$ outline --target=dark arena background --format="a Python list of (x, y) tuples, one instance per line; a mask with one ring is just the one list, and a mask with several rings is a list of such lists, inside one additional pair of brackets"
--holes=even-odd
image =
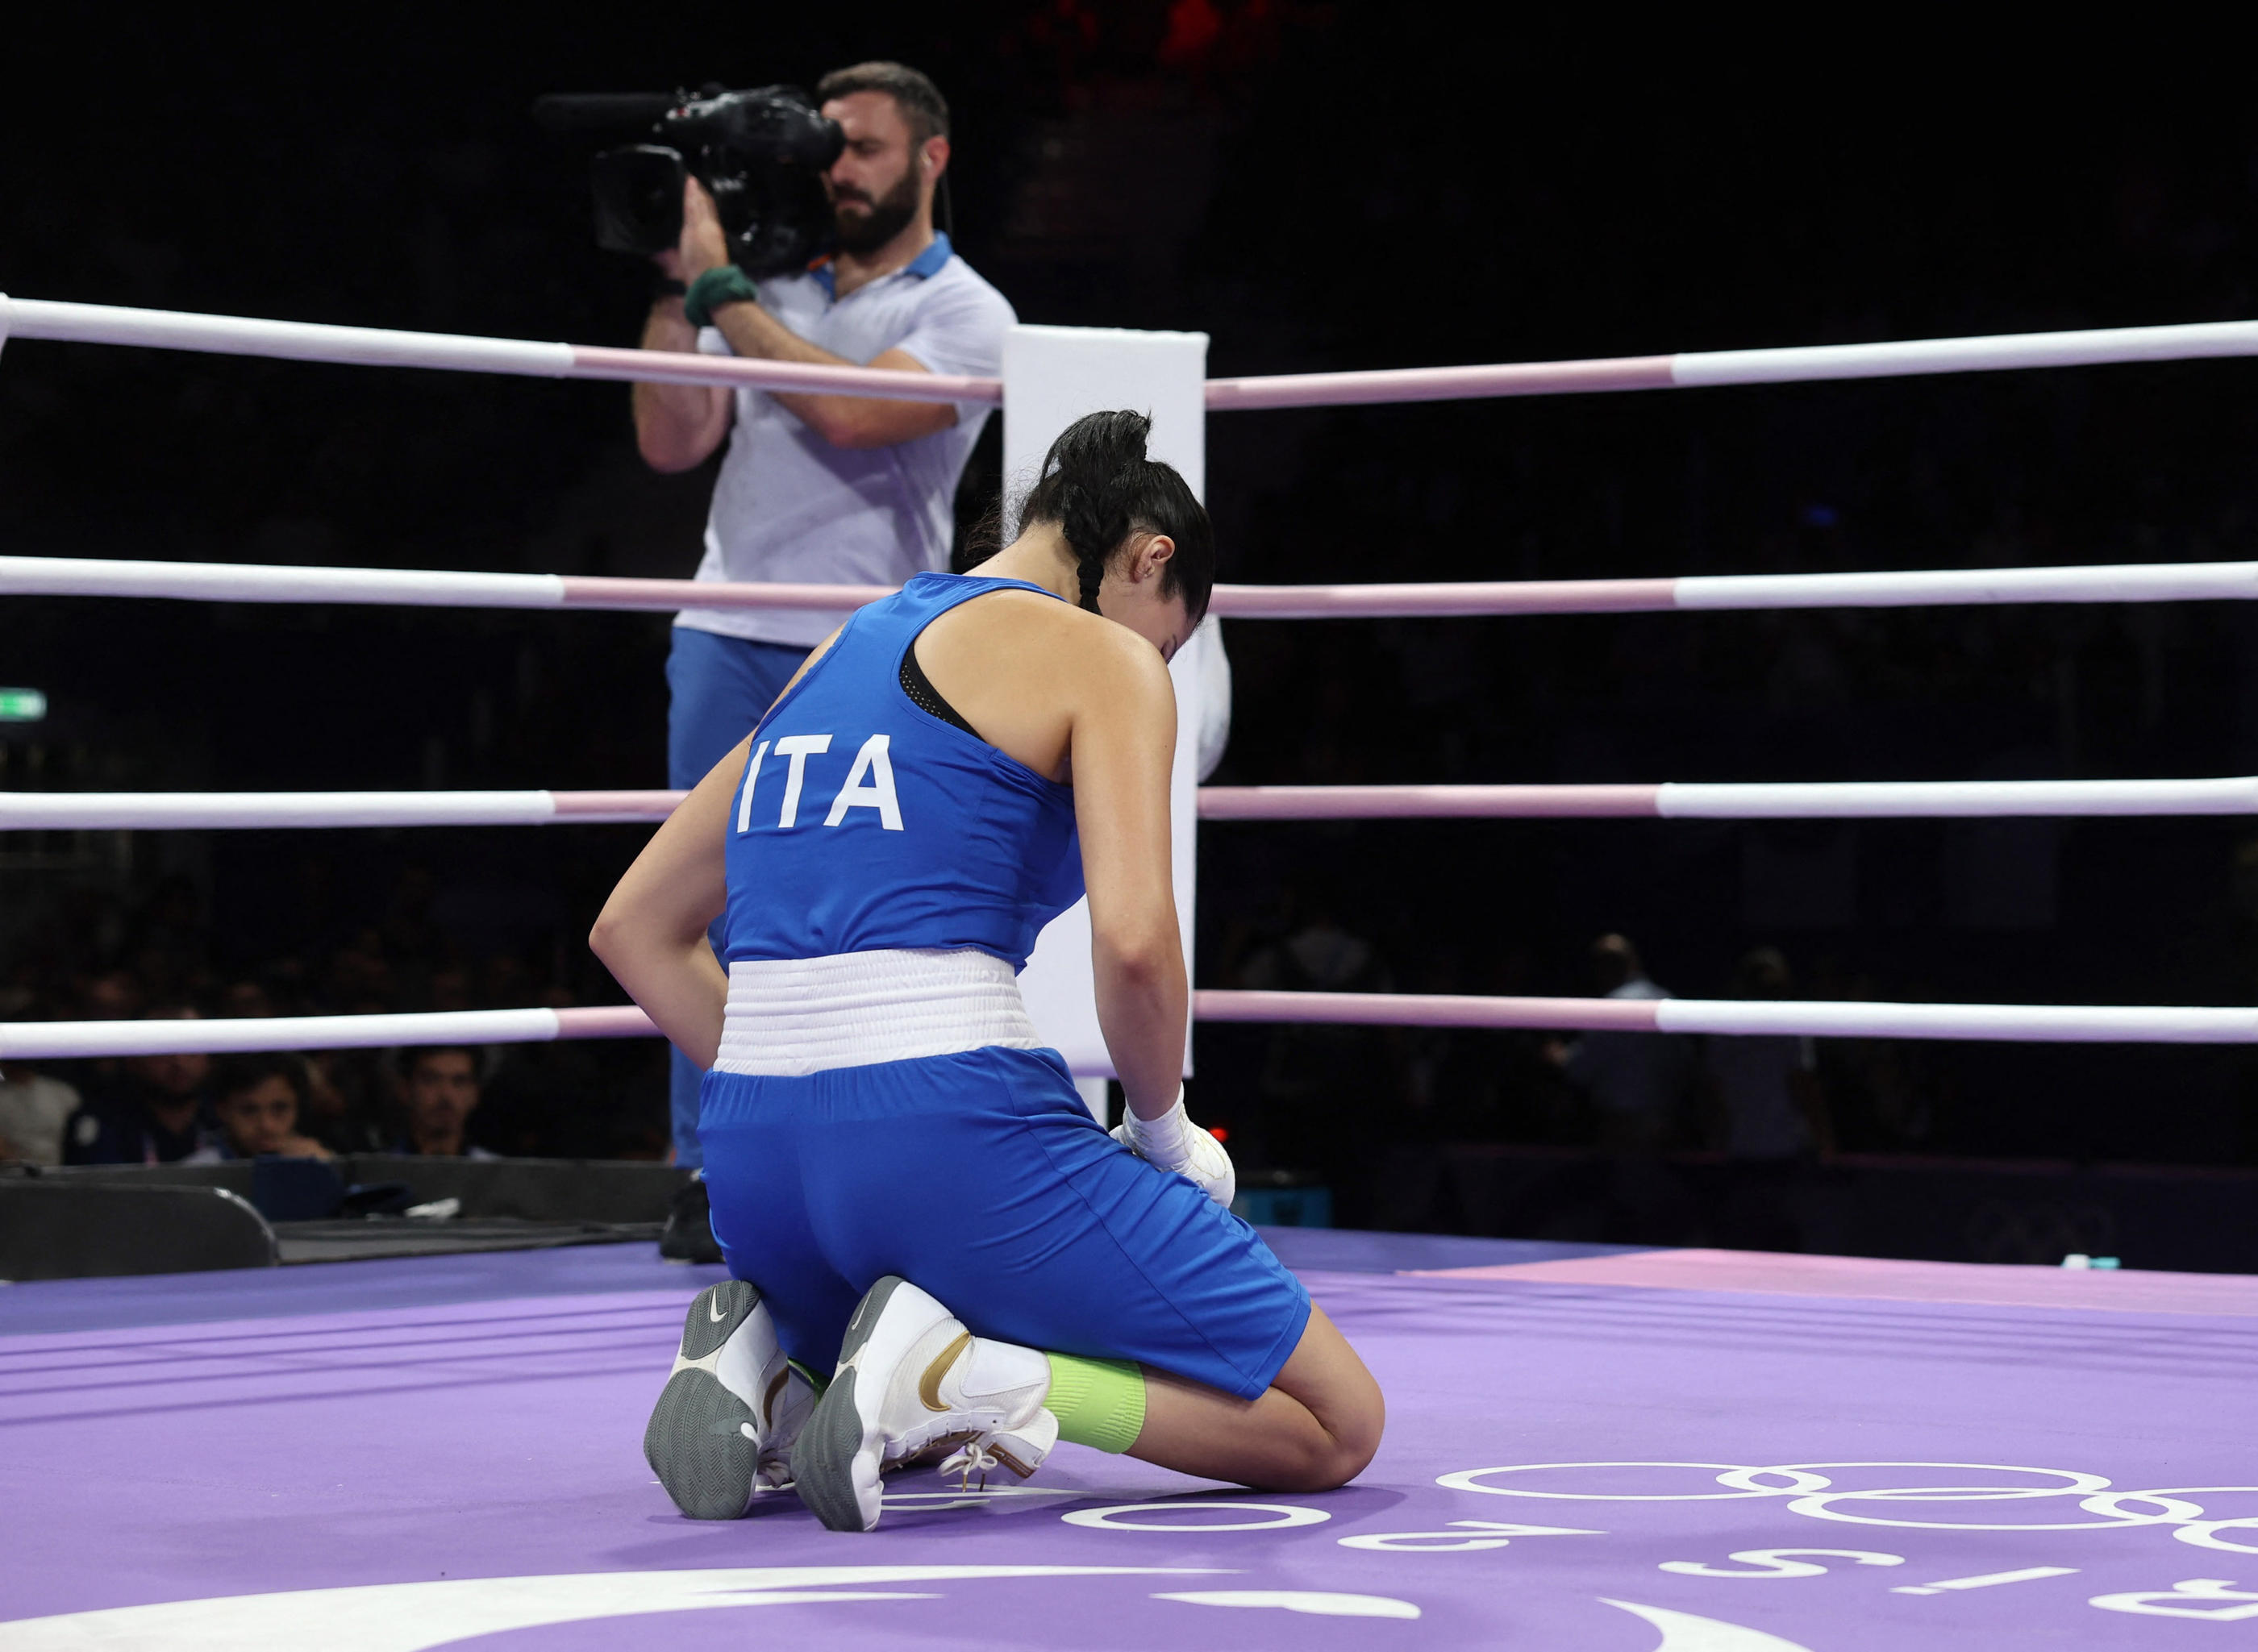
[[(746, 1528), (690, 1528), (631, 1451), (692, 1277), (650, 1259), (669, 1192), (665, 1056), (650, 1039), (495, 1048), (469, 1140), (512, 1164), (414, 1171), (366, 1140), (366, 1183), (459, 1202), (467, 1241), (401, 1240), (390, 1260), (0, 1288), (0, 1488), (53, 1523), (0, 1566), (0, 1645), (607, 1646), (736, 1644), (770, 1620), (855, 1645), (1533, 1645), (1723, 1648), (2176, 1645), (2187, 1621), (2258, 1615), (2258, 1492), (2215, 1459), (2247, 1427), (2258, 1237), (2258, 1047), (1818, 1039), (1801, 1083), (1813, 1141), (1788, 1158), (1735, 1153), (1718, 1064), (1693, 1039), (1660, 1135), (1623, 1152), (1559, 1032), (1202, 1024), (1189, 1104), (1227, 1136), (1248, 1217), (1274, 1234), (1389, 1386), (1393, 1457), (1331, 1497), (1193, 1496), (1162, 1470), (1083, 1454), (1023, 1488), (907, 1491), (884, 1554), (767, 1507)], [(1034, 1), (952, 6), (342, 9), (262, 19), (139, 7), (12, 25), (0, 74), (0, 292), (20, 297), (576, 344), (634, 343), (650, 271), (590, 240), (586, 145), (543, 135), (529, 111), (542, 93), (795, 82), (870, 56), (924, 67), (953, 106), (955, 243), (1029, 323), (1205, 331), (1211, 376), (1581, 358), (2258, 318), (2258, 83), (2208, 61), (1879, 59), (1850, 42), (1628, 39), (1447, 8), (1279, 0)], [(1237, 413), (1209, 422), (1207, 491), (1227, 582), (1521, 580), (2226, 561), (2258, 557), (2258, 363), (2225, 359), (1694, 390)], [(2258, 819), (2219, 816), (2010, 820), (1417, 820), (1204, 825), (1192, 962), (1199, 987), (1591, 996), (1599, 938), (1627, 937), (1657, 983), (1681, 997), (2246, 1007), (2258, 1002)], [(1217, 784), (2091, 779), (2258, 775), (2258, 606), (2219, 601), (1226, 624), (1235, 714)], [(0, 352), (0, 554), (687, 578), (717, 465), (659, 477), (637, 458), (625, 386), (12, 340)], [(655, 788), (665, 783), (667, 615), (0, 596), (0, 792)], [(647, 826), (0, 833), (0, 1023), (624, 1004), (585, 938)], [(367, 1253), (337, 1211), (244, 1177), (292, 1262)], [(546, 1609), (390, 1596), (449, 1578), (554, 1584)], [(398, 1070), (359, 1051), (322, 1057), (331, 1091), (381, 1119)], [(1005, 486), (993, 421), (958, 493), (962, 532)], [(597, 1586), (627, 1574), (713, 1580), (703, 1596)], [(600, 1464), (559, 1461), (576, 1429), (609, 1442)]]

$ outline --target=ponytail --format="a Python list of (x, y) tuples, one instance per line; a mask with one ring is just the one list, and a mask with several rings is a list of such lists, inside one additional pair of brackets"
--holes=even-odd
[(1021, 508), (1022, 528), (1042, 521), (1058, 525), (1076, 562), (1082, 607), (1097, 613), (1098, 592), (1107, 565), (1126, 540), (1138, 532), (1166, 535), (1175, 541), (1175, 553), (1162, 568), (1161, 595), (1182, 595), (1195, 622), (1204, 614), (1212, 586), (1215, 557), (1211, 526), (1206, 512), (1174, 466), (1145, 457), (1151, 421), (1144, 415), (1125, 410), (1093, 413), (1074, 422), (1054, 441), (1043, 461), (1040, 476)]

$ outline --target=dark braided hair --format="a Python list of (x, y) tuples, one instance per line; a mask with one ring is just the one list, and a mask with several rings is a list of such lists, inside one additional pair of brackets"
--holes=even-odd
[(1021, 508), (1021, 528), (1041, 521), (1057, 524), (1076, 559), (1082, 607), (1098, 613), (1097, 594), (1107, 565), (1126, 540), (1137, 533), (1164, 535), (1175, 541), (1175, 553), (1163, 567), (1161, 594), (1182, 596), (1195, 623), (1204, 615), (1211, 591), (1215, 557), (1212, 529), (1207, 513), (1174, 466), (1145, 457), (1151, 421), (1142, 414), (1124, 410), (1089, 414), (1062, 431), (1046, 455), (1039, 479)]

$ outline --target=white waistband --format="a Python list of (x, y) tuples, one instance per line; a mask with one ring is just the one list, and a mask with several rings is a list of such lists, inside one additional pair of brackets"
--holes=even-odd
[(1005, 961), (977, 951), (887, 949), (787, 961), (742, 961), (731, 963), (724, 1028), (714, 1070), (739, 1074), (790, 1076), (989, 1047), (1035, 1048), (1042, 1045), (1022, 1003), (1016, 974)]

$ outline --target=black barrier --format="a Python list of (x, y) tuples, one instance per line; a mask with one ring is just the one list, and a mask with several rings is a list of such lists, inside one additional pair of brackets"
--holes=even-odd
[[(648, 1162), (443, 1159), (358, 1154), (325, 1161), (278, 1159), (196, 1165), (65, 1167), (0, 1177), (0, 1280), (179, 1272), (212, 1268), (657, 1240), (673, 1196), (690, 1179), (689, 1171)], [(257, 1237), (225, 1237), (228, 1223), (248, 1226)]]
[(348, 1185), (406, 1184), (415, 1204), (458, 1198), (462, 1217), (504, 1217), (534, 1221), (621, 1223), (664, 1223), (673, 1192), (690, 1178), (690, 1171), (662, 1164), (639, 1161), (437, 1159), (402, 1155), (359, 1154), (334, 1161)]
[(2125, 1267), (2189, 1272), (2258, 1273), (2258, 1171), (1844, 1155), (1830, 1161), (1736, 1161), (1695, 1152), (1619, 1159), (1584, 1150), (1470, 1143), (1399, 1146), (1381, 1163), (1374, 1226), (1398, 1230), (1672, 1246), (1689, 1245), (1922, 1260), (2056, 1266), (2070, 1253), (2118, 1257)]
[(652, 1162), (516, 1159), (480, 1159), (359, 1153), (325, 1161), (273, 1159), (196, 1165), (72, 1166), (39, 1171), (38, 1179), (60, 1185), (174, 1186), (224, 1188), (259, 1208), (270, 1221), (296, 1221), (368, 1212), (396, 1214), (400, 1209), (457, 1199), (458, 1216), (567, 1222), (664, 1223), (673, 1192), (690, 1179), (690, 1171)]
[(275, 1266), (280, 1258), (275, 1232), (244, 1197), (223, 1187), (156, 1183), (137, 1186), (74, 1183), (44, 1178), (0, 1180), (0, 1278), (11, 1281)]

